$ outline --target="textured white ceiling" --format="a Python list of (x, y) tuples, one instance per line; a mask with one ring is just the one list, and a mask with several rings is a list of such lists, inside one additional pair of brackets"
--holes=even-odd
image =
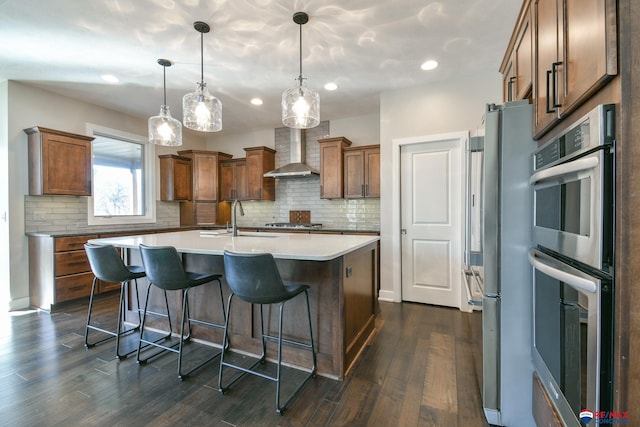
[[(167, 69), (168, 103), (174, 116), (181, 120), (181, 97), (192, 90), (200, 79), (200, 34), (193, 29), (193, 21), (206, 21), (211, 27), (211, 32), (204, 35), (204, 77), (209, 89), (223, 103), (223, 133), (232, 133), (280, 126), (280, 98), (283, 91), (293, 85), (298, 72), (299, 27), (291, 20), (294, 12), (305, 11), (311, 18), (303, 28), (303, 73), (308, 79), (308, 85), (321, 91), (321, 120), (369, 114), (378, 110), (380, 93), (387, 90), (436, 83), (441, 79), (462, 78), (476, 72), (489, 70), (497, 72), (520, 7), (520, 0), (445, 0), (439, 1), (399, 0), (251, 0), (0, 0), (0, 78), (20, 81), (139, 116), (156, 115), (162, 102), (162, 67), (156, 63), (158, 58), (168, 58), (176, 64)], [(434, 72), (420, 71), (420, 64), (431, 57), (441, 64)], [(109, 85), (100, 78), (105, 73), (116, 75), (121, 80), (119, 85)], [(328, 92), (321, 88), (329, 80), (339, 84), (338, 91)], [(264, 105), (257, 107), (248, 104), (253, 96), (264, 98)]]

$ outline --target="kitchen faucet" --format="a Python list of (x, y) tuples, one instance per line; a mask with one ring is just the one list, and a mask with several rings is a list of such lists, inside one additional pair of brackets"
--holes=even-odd
[(236, 237), (237, 235), (238, 237), (237, 225), (236, 206), (239, 205), (240, 209), (240, 215), (245, 216), (241, 201), (237, 200), (237, 199), (233, 201), (232, 208), (232, 236)]

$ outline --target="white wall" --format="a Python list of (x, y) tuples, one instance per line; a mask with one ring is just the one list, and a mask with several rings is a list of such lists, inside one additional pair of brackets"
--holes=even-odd
[[(24, 196), (28, 194), (28, 177), (27, 136), (22, 129), (35, 126), (41, 126), (86, 135), (86, 122), (139, 135), (147, 135), (147, 118), (134, 117), (69, 98), (17, 82), (9, 81), (7, 86), (6, 105), (6, 115), (1, 113), (0, 123), (7, 123), (6, 134), (0, 137), (0, 153), (4, 153), (4, 140), (7, 145), (7, 159), (8, 167), (0, 169), (3, 176), (0, 180), (2, 191), (8, 187), (8, 215), (10, 223), (8, 239), (2, 242), (4, 252), (7, 240), (9, 249), (9, 269), (2, 269), (2, 277), (8, 276), (7, 280), (0, 280), (1, 296), (9, 286), (10, 299), (9, 308), (13, 310), (29, 307), (28, 243), (25, 233)], [(184, 148), (206, 149), (204, 138), (189, 131), (183, 134)], [(158, 147), (156, 154), (174, 153), (176, 148), (166, 147)], [(3, 99), (0, 88), (0, 99)]]
[(1, 284), (6, 284), (10, 283), (9, 233), (9, 189), (8, 160), (9, 156), (8, 141), (8, 116), (6, 113), (8, 110), (8, 81), (0, 81), (0, 312), (5, 312), (8, 308), (10, 297), (9, 286)]
[(424, 86), (381, 93), (380, 120), (381, 170), (381, 198), (380, 202), (381, 240), (381, 283), (380, 300), (401, 301), (399, 277), (401, 269), (399, 262), (400, 244), (400, 234), (398, 213), (399, 209), (392, 204), (392, 195), (399, 190), (398, 180), (392, 178), (400, 172), (392, 163), (392, 143), (394, 139), (463, 131), (474, 131), (480, 124), (486, 103), (499, 103), (501, 98), (501, 77), (497, 71), (489, 74), (471, 76), (463, 80), (444, 81)]
[(347, 138), (356, 146), (378, 144), (380, 140), (380, 114), (375, 114), (332, 120), (330, 122), (330, 136), (334, 137), (343, 136)]
[(274, 129), (266, 129), (257, 131), (227, 135), (214, 134), (208, 137), (207, 146), (207, 150), (217, 151), (230, 154), (235, 158), (241, 158), (245, 157), (244, 147), (248, 147), (265, 146), (271, 148), (275, 147)]

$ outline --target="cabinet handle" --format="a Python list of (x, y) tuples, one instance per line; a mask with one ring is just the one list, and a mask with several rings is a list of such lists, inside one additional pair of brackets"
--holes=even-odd
[(365, 197), (369, 195), (369, 193), (368, 184), (365, 184), (365, 191), (364, 195)]
[(261, 201), (262, 197), (262, 189), (261, 187), (258, 191), (258, 197)]
[(364, 198), (365, 194), (365, 187), (363, 183), (361, 186), (361, 194)]
[(323, 185), (320, 185), (320, 192), (321, 198), (324, 194), (323, 187)]
[(509, 101), (513, 101), (513, 85), (515, 82), (517, 78), (515, 77), (511, 77), (508, 82), (508, 95), (507, 100)]
[(552, 109), (550, 105), (550, 98), (551, 98), (549, 86), (550, 86), (550, 77), (552, 73), (552, 70), (547, 70), (546, 73), (546, 112), (549, 113), (553, 113), (555, 110)]
[(76, 286), (68, 288), (69, 291), (76, 291), (84, 289), (87, 286), (85, 285), (80, 285)]
[(552, 89), (553, 101), (553, 107), (556, 108), (563, 106), (558, 102), (557, 97), (557, 89), (556, 85), (557, 77), (557, 67), (563, 64), (561, 63), (563, 62), (554, 62), (552, 65), (552, 83), (553, 91)]

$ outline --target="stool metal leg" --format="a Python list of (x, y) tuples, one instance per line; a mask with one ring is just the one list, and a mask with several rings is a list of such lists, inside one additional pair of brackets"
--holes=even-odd
[[(276, 382), (276, 410), (278, 414), (282, 414), (288, 406), (297, 396), (303, 388), (316, 374), (317, 367), (316, 362), (315, 348), (313, 339), (312, 324), (308, 294), (306, 290), (304, 290), (307, 309), (307, 313), (309, 328), (309, 343), (283, 338), (282, 334), (283, 324), (283, 313), (285, 301), (281, 303), (279, 309), (278, 336), (272, 336), (264, 333), (264, 327), (263, 304), (260, 305), (262, 352), (257, 361), (247, 368), (224, 361), (224, 354), (221, 355), (218, 383), (218, 391), (224, 394), (234, 384), (248, 373)], [(280, 402), (281, 367), (282, 363), (282, 342), (292, 345), (309, 349), (312, 354), (312, 365), (311, 370), (305, 378), (292, 393), (281, 407)], [(264, 362), (266, 358), (266, 339), (277, 340), (278, 351), (276, 371), (276, 377), (272, 376), (253, 370), (256, 366)], [(223, 386), (223, 370), (225, 366), (241, 371), (229, 384)], [(223, 346), (226, 345), (228, 326), (229, 320), (231, 316), (231, 302), (235, 293), (231, 292), (227, 304), (227, 318), (225, 324), (225, 335), (223, 339)]]

